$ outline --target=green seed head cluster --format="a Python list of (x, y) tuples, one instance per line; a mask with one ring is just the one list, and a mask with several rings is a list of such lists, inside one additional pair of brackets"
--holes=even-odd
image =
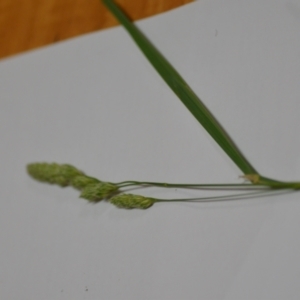
[(27, 170), (30, 175), (35, 179), (41, 181), (59, 185), (63, 187), (69, 185), (74, 178), (85, 174), (76, 168), (72, 166), (67, 164), (45, 163), (33, 163), (28, 165), (27, 166)]
[(155, 199), (132, 194), (121, 194), (115, 196), (110, 199), (110, 202), (120, 208), (133, 209), (133, 208), (146, 209), (150, 207), (155, 203)]
[(27, 166), (27, 170), (30, 175), (35, 179), (40, 181), (59, 185), (63, 187), (67, 186), (71, 186), (81, 191), (80, 197), (85, 199), (91, 202), (97, 202), (103, 199), (109, 198), (115, 194), (118, 190), (118, 186), (112, 183), (107, 182), (103, 182), (95, 178), (90, 177), (86, 175), (82, 172), (76, 168), (72, 166), (67, 164), (47, 163), (33, 163), (28, 165)]
[(110, 197), (118, 191), (118, 186), (114, 184), (107, 182), (99, 182), (99, 183), (87, 185), (87, 186), (83, 188), (80, 197), (85, 199), (91, 202), (98, 202), (102, 200), (102, 199), (106, 199)]
[(81, 190), (90, 185), (96, 184), (102, 182), (98, 180), (97, 179), (82, 175), (80, 176), (76, 176), (76, 177), (72, 179), (71, 184), (73, 187), (79, 190)]

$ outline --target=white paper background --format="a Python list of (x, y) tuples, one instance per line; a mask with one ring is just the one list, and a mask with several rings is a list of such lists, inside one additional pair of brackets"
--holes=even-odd
[[(72, 163), (92, 176), (115, 182), (130, 179), (173, 182), (239, 182), (240, 172), (204, 131), (151, 67), (123, 29), (119, 27), (80, 38), (0, 62), (0, 136), (1, 140), (0, 171), (0, 299), (299, 299), (300, 281), (299, 193), (291, 193), (278, 196), (228, 202), (159, 204), (146, 211), (118, 209), (106, 202), (91, 205), (78, 198), (78, 192), (35, 182), (25, 172), (26, 163), (37, 161)], [(225, 127), (252, 163), (263, 175), (286, 180), (300, 180), (299, 110), (300, 76), (300, 1), (266, 0), (253, 1), (229, 0), (202, 0), (150, 19), (138, 22), (139, 26), (177, 69)], [(200, 195), (192, 191), (151, 189), (136, 191), (141, 194), (167, 198)]]

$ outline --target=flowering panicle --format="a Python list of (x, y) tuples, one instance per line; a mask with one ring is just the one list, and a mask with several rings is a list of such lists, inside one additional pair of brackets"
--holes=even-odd
[(68, 164), (46, 163), (34, 163), (27, 165), (28, 174), (35, 179), (40, 181), (59, 185), (63, 187), (67, 186), (71, 186), (81, 191), (80, 197), (85, 199), (91, 202), (98, 202), (103, 199), (107, 199), (116, 194), (118, 190), (118, 185), (108, 182), (104, 182), (92, 177), (87, 176), (83, 172), (72, 166)]
[(80, 197), (85, 199), (91, 202), (98, 202), (104, 199), (106, 199), (110, 197), (118, 191), (118, 186), (112, 183), (106, 182), (99, 182), (99, 183), (87, 185), (88, 186), (84, 187), (81, 193)]
[(81, 190), (87, 186), (95, 184), (102, 182), (101, 181), (97, 179), (83, 175), (79, 176), (76, 176), (76, 177), (72, 179), (71, 184), (73, 187), (79, 190)]
[(155, 199), (132, 194), (121, 194), (115, 196), (110, 199), (110, 202), (120, 208), (133, 209), (133, 208), (146, 209), (152, 206), (156, 201)]
[(85, 174), (73, 166), (67, 164), (45, 163), (33, 163), (28, 165), (27, 166), (27, 170), (30, 175), (35, 179), (41, 181), (59, 185), (63, 187), (68, 186), (75, 177), (83, 175)]
[[(84, 173), (73, 166), (68, 164), (46, 163), (42, 163), (34, 163), (27, 165), (27, 170), (30, 176), (37, 180), (52, 184), (56, 184), (62, 187), (70, 186), (80, 191), (80, 197), (94, 203), (98, 202), (104, 199), (120, 208), (131, 209), (147, 209), (157, 202), (191, 201), (198, 200), (217, 200), (230, 197), (229, 196), (204, 198), (170, 199), (159, 199), (124, 193), (126, 188), (134, 186), (141, 186), (145, 187), (152, 186), (157, 186), (165, 188), (173, 187), (186, 188), (197, 188), (213, 187), (223, 189), (227, 187), (234, 188), (238, 190), (247, 189), (251, 186), (255, 189), (261, 189), (262, 194), (267, 189), (256, 180), (260, 178), (255, 174), (245, 175), (244, 177), (252, 182), (252, 184), (202, 184), (175, 184), (155, 182), (129, 181), (125, 181), (117, 183), (105, 182), (89, 176)], [(285, 188), (300, 189), (300, 182), (284, 183), (274, 181), (269, 187), (270, 191), (276, 188), (279, 189)], [(239, 196), (242, 197), (248, 194), (235, 194), (231, 197)]]

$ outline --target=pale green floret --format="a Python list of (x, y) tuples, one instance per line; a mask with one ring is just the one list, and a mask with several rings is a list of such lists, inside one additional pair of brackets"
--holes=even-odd
[(116, 185), (108, 182), (100, 182), (98, 183), (89, 185), (84, 188), (83, 189), (81, 194), (80, 197), (90, 201), (91, 202), (98, 202), (103, 199), (109, 198), (110, 197), (117, 192), (118, 188)]
[(82, 175), (83, 176), (76, 176), (76, 177), (72, 179), (71, 184), (74, 188), (81, 190), (89, 185), (100, 183), (102, 181), (97, 180), (97, 179)]
[(110, 202), (120, 208), (133, 209), (133, 208), (146, 209), (150, 207), (155, 203), (155, 199), (151, 198), (144, 197), (139, 195), (129, 194), (122, 194), (114, 196), (110, 200)]
[(41, 181), (59, 185), (63, 187), (69, 185), (74, 177), (84, 175), (84, 173), (72, 166), (67, 164), (47, 163), (33, 163), (28, 165), (27, 166), (27, 170), (30, 175), (35, 179)]

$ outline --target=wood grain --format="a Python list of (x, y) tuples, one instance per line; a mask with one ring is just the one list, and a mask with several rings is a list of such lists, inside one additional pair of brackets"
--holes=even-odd
[[(0, 0), (0, 58), (5, 57), (32, 49), (60, 41), (83, 34), (105, 28), (117, 25), (117, 23), (113, 17), (101, 3), (97, 0), (47, 0), (43, 1), (39, 0)], [(121, 5), (130, 17), (134, 20), (140, 19), (166, 11), (193, 1), (194, 0), (117, 0), (116, 2)]]

